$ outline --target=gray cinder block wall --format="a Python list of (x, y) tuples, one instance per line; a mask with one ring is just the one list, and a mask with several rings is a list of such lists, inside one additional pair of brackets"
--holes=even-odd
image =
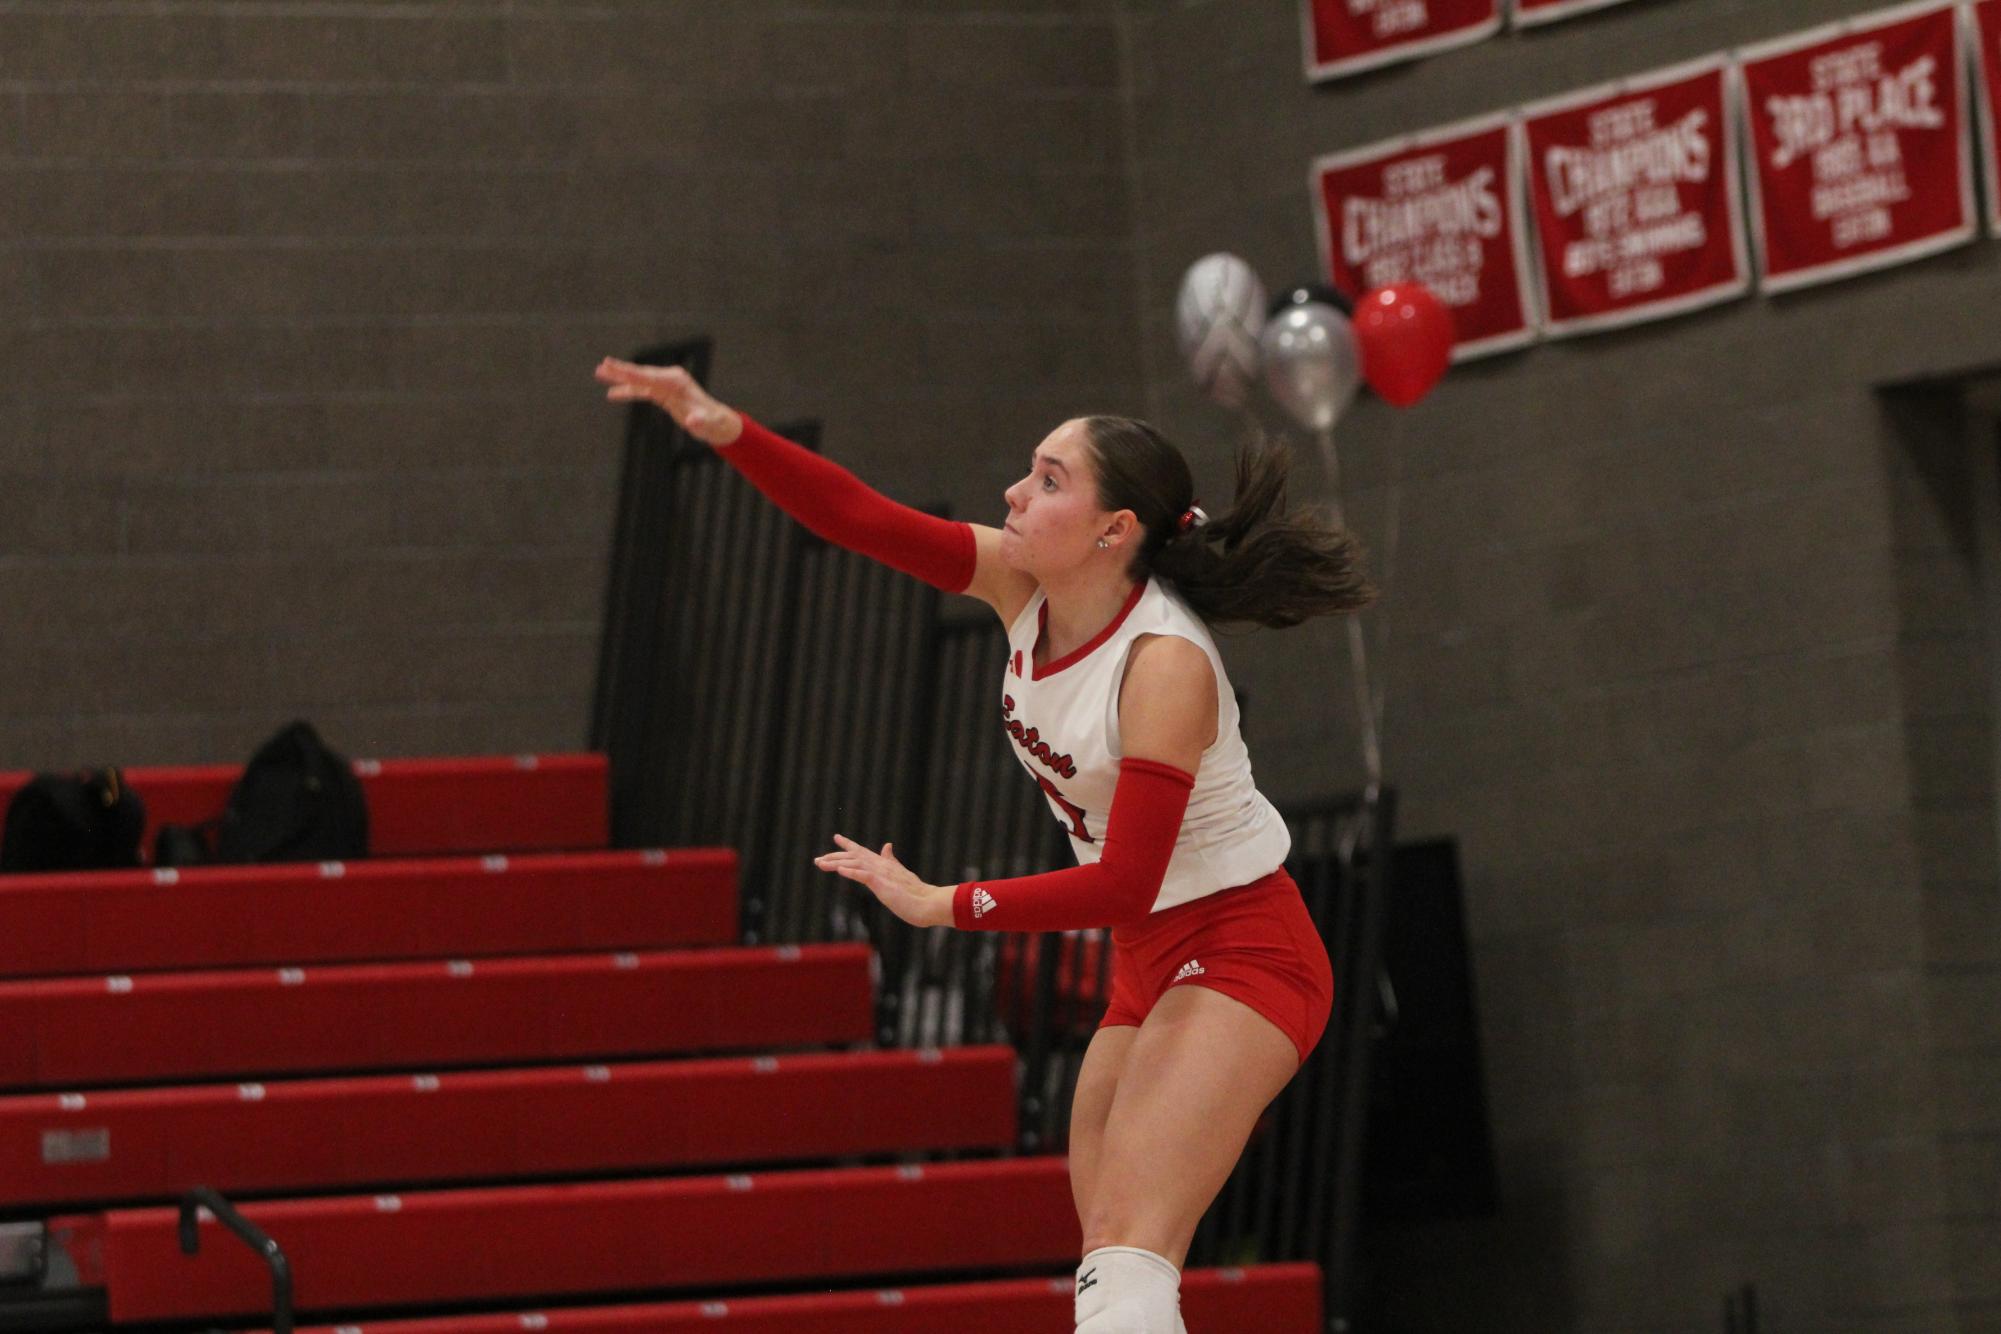
[[(717, 390), (762, 417), (825, 416), (827, 451), (891, 494), (990, 519), (1042, 433), (1082, 410), (1145, 411), (1184, 444), (1206, 503), (1227, 500), (1236, 424), (1195, 397), (1174, 354), (1168, 316), (1181, 269), (1209, 249), (1236, 249), (1275, 284), (1315, 268), (1305, 171), (1312, 156), (1874, 8), (1851, 0), (1650, 0), (1333, 86), (1304, 85), (1295, 0), (703, 0), (99, 4), (57, 0), (0, 9), (0, 337), (0, 767), (231, 760), (293, 712), (357, 755), (572, 748), (584, 735), (620, 427), (587, 374), (596, 357), (686, 332), (717, 337)], [(2001, 362), (1996, 243), (1986, 243), (1873, 278), (1461, 367), (1415, 412), (1358, 404), (1340, 443), (1350, 516), (1378, 547), (1393, 489), (1404, 529), (1390, 591), (1388, 756), (1409, 832), (1460, 839), (1505, 1207), (1500, 1218), (1386, 1232), (1372, 1255), (1390, 1328), (1409, 1331), (1714, 1331), (1726, 1289), (1755, 1281), (1769, 1330), (2001, 1330), (2001, 928), (1996, 925), (1991, 652), (1980, 632), (1969, 414), (1949, 392), (1874, 388)], [(1281, 802), (1351, 787), (1360, 776), (1338, 625), (1226, 640), (1262, 785)], [(1320, 464), (1302, 451), (1296, 498), (1317, 494)]]
[(767, 419), (824, 415), (827, 451), (909, 502), (947, 499), (992, 518), (1042, 432), (1088, 404), (1139, 398), (1115, 8), (1086, 0), (824, 4), (699, 0), (107, 4), (84, 1), (0, 6), (0, 616), (0, 768), (236, 760), (293, 713), (314, 718), (334, 744), (358, 756), (575, 749), (585, 742), (622, 426), (589, 373), (597, 358), (687, 333), (715, 336), (717, 389)]

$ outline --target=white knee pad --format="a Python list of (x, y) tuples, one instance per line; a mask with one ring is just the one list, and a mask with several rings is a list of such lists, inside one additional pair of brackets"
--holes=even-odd
[(1137, 1247), (1107, 1246), (1087, 1253), (1076, 1272), (1075, 1327), (1079, 1334), (1185, 1334), (1178, 1310), (1179, 1271), (1163, 1256)]

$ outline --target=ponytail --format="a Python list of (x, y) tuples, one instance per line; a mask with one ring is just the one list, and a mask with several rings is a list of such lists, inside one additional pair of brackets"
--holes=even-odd
[(1373, 602), (1377, 594), (1362, 571), (1360, 543), (1317, 506), (1288, 513), (1284, 499), (1293, 456), (1284, 444), (1261, 439), (1238, 448), (1233, 506), (1208, 522), (1186, 526), (1181, 522), (1194, 503), (1192, 475), (1179, 451), (1147, 423), (1113, 415), (1085, 418), (1096, 464), (1100, 504), (1105, 510), (1132, 509), (1146, 532), (1129, 570), (1137, 580), (1156, 573), (1169, 581), (1204, 622), (1216, 626), (1285, 628), (1315, 617), (1357, 611)]

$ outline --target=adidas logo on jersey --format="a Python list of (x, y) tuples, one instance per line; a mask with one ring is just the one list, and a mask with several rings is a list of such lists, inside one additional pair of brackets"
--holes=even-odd
[(1192, 976), (1202, 974), (1207, 971), (1196, 960), (1192, 959), (1182, 966), (1170, 983), (1170, 985)]
[(996, 901), (988, 892), (981, 888), (976, 888), (971, 899), (973, 916), (977, 919), (996, 907)]

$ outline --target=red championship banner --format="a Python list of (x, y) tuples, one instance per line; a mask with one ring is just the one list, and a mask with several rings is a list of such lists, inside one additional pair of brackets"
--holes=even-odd
[(2001, 131), (2001, 0), (1980, 0), (1967, 10), (1968, 38), (1976, 53), (1975, 67), (1977, 72), (1976, 103), (1981, 121), (1989, 227), (1992, 235), (2001, 236), (2001, 139), (1997, 139), (1997, 131)]
[(1425, 284), (1451, 309), (1456, 333), (1454, 360), (1506, 350), (1530, 342), (1535, 334), (1528, 298), (1525, 232), (1519, 198), (1516, 144), (1507, 115), (1496, 115), (1317, 159), (1310, 176), (1322, 256), (1331, 282), (1352, 297), (1388, 283), (1416, 281)]
[(1512, 13), (1514, 27), (1527, 27), (1541, 24), (1626, 2), (1624, 0), (1513, 0)]
[(1491, 35), (1501, 28), (1500, 0), (1301, 0), (1306, 72), (1309, 81), (1322, 81), (1468, 44)]
[(1975, 210), (1970, 126), (1965, 112), (1963, 26), (1952, 5), (1926, 0), (1740, 52), (1738, 70), (1754, 162), (1752, 215), (1762, 267), (1761, 289), (1779, 292), (1920, 258), (1966, 242), (1975, 234)]
[(1662, 318), (1740, 296), (1749, 290), (1750, 278), (1726, 60), (1721, 56), (1524, 107), (1517, 127), (1528, 182), (1544, 331), (1562, 335)]

